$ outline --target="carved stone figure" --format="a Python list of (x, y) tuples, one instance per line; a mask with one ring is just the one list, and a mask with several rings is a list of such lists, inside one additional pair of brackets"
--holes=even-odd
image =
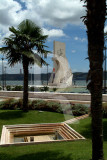
[(60, 42), (56, 41), (54, 41), (54, 55), (52, 59), (53, 61), (53, 71), (50, 79), (50, 83), (49, 85), (61, 87), (67, 87), (72, 85), (72, 81), (73, 75), (68, 63), (68, 61), (65, 54), (65, 43)]

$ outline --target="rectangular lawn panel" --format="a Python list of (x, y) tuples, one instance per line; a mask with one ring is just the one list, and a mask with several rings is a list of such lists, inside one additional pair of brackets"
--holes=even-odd
[[(18, 146), (0, 147), (0, 160), (27, 160), (31, 159), (42, 160), (62, 160), (60, 159), (67, 160), (87, 160), (91, 159), (91, 155), (92, 149), (91, 151), (92, 146), (91, 139), (91, 118), (87, 118), (87, 119), (80, 120), (79, 122), (71, 125), (70, 126), (86, 138), (86, 140), (84, 141), (75, 141), (54, 143), (42, 144), (34, 145)], [(13, 110), (15, 111), (0, 110), (0, 132), (2, 129), (3, 125), (25, 124), (44, 123), (57, 123), (65, 121), (65, 118), (63, 114), (54, 113), (50, 112), (45, 112), (41, 113), (37, 111), (31, 111), (27, 113), (23, 113), (22, 111)], [(104, 154), (105, 160), (107, 160), (107, 119), (103, 119), (104, 137)]]

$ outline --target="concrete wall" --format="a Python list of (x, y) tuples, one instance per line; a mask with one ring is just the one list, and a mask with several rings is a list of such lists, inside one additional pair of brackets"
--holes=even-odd
[[(90, 101), (91, 99), (91, 98), (90, 94), (78, 93), (58, 93), (42, 92), (34, 92), (36, 93), (32, 92), (29, 92), (29, 98), (33, 98), (48, 99), (54, 99), (59, 100), (57, 99), (62, 100), (60, 99), (65, 100), (70, 100), (85, 101)], [(23, 92), (19, 91), (0, 91), (0, 95), (1, 99), (3, 96), (4, 98), (7, 97), (18, 97), (22, 98), (23, 96)], [(107, 102), (107, 95), (104, 94), (103, 97), (103, 102)]]

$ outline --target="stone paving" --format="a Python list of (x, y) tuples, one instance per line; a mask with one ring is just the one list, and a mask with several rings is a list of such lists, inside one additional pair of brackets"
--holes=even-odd
[(71, 124), (77, 122), (78, 120), (87, 118), (87, 117), (90, 115), (86, 114), (75, 118), (73, 118), (69, 120), (64, 121), (64, 123)]

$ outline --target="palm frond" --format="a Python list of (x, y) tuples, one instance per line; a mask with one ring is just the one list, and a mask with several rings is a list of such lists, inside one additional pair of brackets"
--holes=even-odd
[(32, 51), (27, 52), (29, 51), (24, 51), (22, 52), (23, 56), (26, 56), (29, 60), (30, 65), (31, 64), (35, 64), (35, 62), (38, 66), (42, 67), (42, 65), (47, 65), (47, 62), (42, 59), (44, 58), (42, 58), (37, 54)]
[(12, 33), (17, 34), (18, 33), (18, 29), (17, 31), (13, 26), (11, 27), (9, 27), (9, 29)]
[(13, 26), (8, 29), (13, 33), (9, 36), (10, 37), (4, 38), (4, 44), (7, 46), (0, 48), (0, 52), (4, 54), (6, 54), (6, 58), (8, 59), (8, 63), (12, 66), (13, 65), (19, 61), (23, 61), (23, 56), (26, 56), (28, 59), (29, 63), (35, 63), (39, 65), (39, 66), (46, 65), (48, 64), (37, 54), (34, 54), (33, 51), (34, 47), (40, 55), (42, 54), (46, 58), (48, 53), (50, 53), (50, 51), (48, 51), (44, 48), (48, 48), (48, 46), (44, 45), (45, 41), (46, 40), (48, 36), (42, 34), (42, 29), (36, 25), (36, 24), (31, 21), (27, 19), (25, 20), (19, 24), (18, 29), (15, 29)]

